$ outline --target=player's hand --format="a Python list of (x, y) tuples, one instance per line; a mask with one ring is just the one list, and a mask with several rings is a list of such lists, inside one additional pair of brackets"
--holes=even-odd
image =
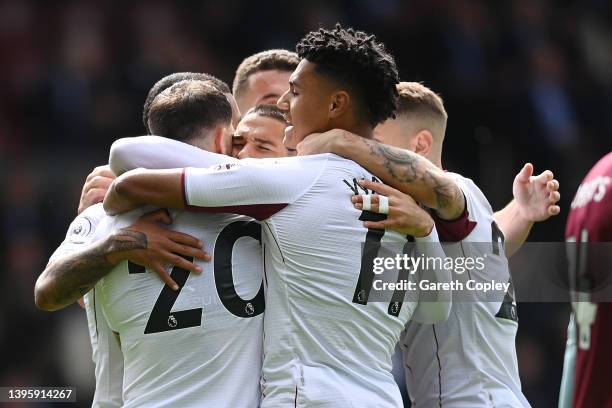
[(110, 169), (110, 166), (106, 165), (96, 167), (87, 177), (83, 187), (78, 209), (79, 214), (92, 205), (102, 202), (109, 187), (112, 182), (116, 177)]
[(560, 208), (557, 204), (560, 199), (559, 186), (559, 182), (555, 179), (552, 171), (547, 170), (536, 176), (533, 176), (534, 169), (532, 163), (527, 163), (515, 177), (513, 185), (513, 194), (520, 213), (526, 221), (535, 222), (544, 221), (550, 217), (560, 213)]
[(166, 284), (174, 290), (178, 290), (179, 286), (173, 280), (165, 269), (166, 265), (173, 265), (199, 274), (203, 269), (194, 263), (187, 260), (182, 256), (207, 261), (211, 261), (211, 256), (202, 250), (203, 243), (196, 238), (186, 234), (168, 229), (163, 225), (170, 225), (172, 220), (166, 210), (160, 209), (144, 215), (133, 224), (114, 233), (115, 235), (131, 236), (140, 243), (145, 243), (144, 249), (133, 249), (121, 252), (109, 254), (107, 258), (113, 265), (122, 260), (128, 260), (157, 273)]
[(313, 133), (304, 138), (296, 147), (298, 157), (299, 156), (328, 153), (335, 153), (335, 145), (349, 132), (339, 129), (333, 129), (323, 133)]
[[(363, 187), (374, 191), (380, 194), (371, 195), (371, 208), (369, 211), (376, 212), (380, 212), (380, 203), (381, 199), (380, 195), (388, 197), (388, 214), (387, 219), (375, 222), (371, 221), (365, 221), (363, 225), (367, 228), (378, 229), (389, 229), (394, 230), (404, 235), (409, 235), (415, 237), (423, 237), (429, 235), (434, 225), (434, 221), (428, 212), (423, 209), (412, 197), (403, 193), (398, 190), (381, 183), (366, 180), (362, 180), (358, 183)], [(363, 210), (363, 195), (354, 195), (351, 199), (355, 207), (360, 210)]]

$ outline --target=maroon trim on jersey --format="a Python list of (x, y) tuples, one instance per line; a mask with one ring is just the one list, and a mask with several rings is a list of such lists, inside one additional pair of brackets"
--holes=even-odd
[(182, 169), (181, 178), (181, 188), (182, 194), (183, 204), (185, 208), (189, 207), (186, 196), (185, 184), (185, 180), (186, 168), (184, 168)]
[(445, 220), (441, 218), (436, 214), (432, 212), (432, 217), (435, 223), (439, 238), (441, 242), (458, 242), (466, 238), (476, 226), (478, 222), (469, 220), (469, 213), (466, 206), (461, 216), (454, 220)]
[(205, 207), (190, 205), (186, 205), (186, 210), (198, 212), (217, 213), (223, 213), (236, 214), (248, 216), (260, 221), (265, 220), (288, 206), (287, 202), (279, 204), (263, 204), (241, 205), (230, 206), (212, 207)]
[(194, 205), (190, 205), (187, 200), (185, 185), (186, 168), (183, 168), (181, 175), (181, 186), (184, 206), (187, 211), (214, 213), (225, 213), (249, 216), (260, 221), (265, 220), (283, 209), (288, 205), (288, 203), (266, 204), (241, 205), (212, 207), (206, 207)]

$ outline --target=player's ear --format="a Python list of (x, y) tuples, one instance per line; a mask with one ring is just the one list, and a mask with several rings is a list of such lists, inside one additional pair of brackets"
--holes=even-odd
[(432, 133), (428, 130), (421, 130), (415, 137), (415, 153), (420, 155), (425, 156), (430, 152), (433, 146), (433, 137)]
[(214, 137), (214, 144), (215, 152), (220, 154), (231, 155), (231, 134), (233, 133), (231, 127), (223, 126), (217, 126), (215, 129), (213, 137)]
[(330, 98), (329, 109), (329, 118), (336, 118), (342, 116), (349, 108), (350, 101), (350, 97), (346, 91), (340, 90), (333, 93)]

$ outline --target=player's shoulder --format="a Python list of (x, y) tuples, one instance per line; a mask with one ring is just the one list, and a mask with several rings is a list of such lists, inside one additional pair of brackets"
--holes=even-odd
[(608, 192), (612, 187), (612, 152), (599, 160), (588, 173), (580, 185), (571, 203), (571, 210), (576, 210), (590, 205), (597, 204), (610, 200)]
[[(326, 154), (321, 154), (302, 156), (276, 157), (270, 158), (248, 158), (227, 163), (227, 167), (246, 166), (297, 166), (310, 165), (313, 163), (325, 163), (333, 157), (341, 159), (340, 157), (330, 153), (324, 153)], [(211, 166), (214, 167), (223, 167), (223, 165), (218, 166)]]
[(465, 197), (468, 204), (468, 206), (473, 205), (477, 205), (482, 206), (486, 210), (491, 212), (493, 211), (490, 203), (482, 191), (473, 180), (458, 173), (451, 172), (447, 172), (448, 175), (452, 177), (464, 194)]
[(90, 218), (98, 220), (104, 217), (106, 214), (104, 210), (103, 205), (102, 203), (97, 203), (85, 209), (77, 218), (82, 217)]
[(594, 175), (603, 175), (612, 176), (612, 152), (610, 152), (607, 154), (598, 161), (589, 173), (589, 175), (593, 174)]
[(97, 204), (88, 208), (81, 213), (70, 223), (64, 240), (51, 256), (50, 261), (62, 256), (73, 252), (93, 241), (98, 230), (98, 226), (105, 216), (105, 213), (102, 204)]
[(352, 171), (358, 171), (365, 174), (364, 177), (368, 177), (366, 175), (372, 176), (373, 175), (362, 166), (353, 160), (342, 157), (333, 153), (327, 153), (325, 154), (313, 155), (318, 157), (319, 162), (325, 162), (328, 168), (333, 169), (342, 169)]
[(68, 230), (67, 237), (74, 240), (80, 238), (85, 239), (94, 234), (97, 226), (106, 215), (102, 203), (98, 203), (89, 207), (76, 217), (70, 225)]

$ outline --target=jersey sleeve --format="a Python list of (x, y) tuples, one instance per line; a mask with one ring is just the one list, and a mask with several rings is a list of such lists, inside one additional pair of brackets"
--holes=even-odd
[(51, 256), (49, 262), (63, 256), (71, 254), (93, 242), (98, 238), (96, 231), (99, 223), (105, 217), (105, 213), (102, 204), (100, 203), (88, 208), (75, 218), (69, 227), (64, 240)]
[[(412, 317), (412, 319), (420, 323), (429, 324), (439, 323), (447, 320), (452, 306), (452, 291), (441, 289), (436, 291), (429, 291), (425, 294), (421, 292), (417, 306)], [(425, 259), (429, 258), (434, 259), (444, 259), (446, 256), (440, 244), (438, 233), (434, 225), (429, 235), (421, 238), (415, 238), (415, 248), (416, 256), (424, 255)], [(450, 283), (452, 279), (451, 271), (442, 267), (438, 268), (435, 262), (435, 267), (431, 270), (422, 267), (417, 271), (419, 280), (425, 279), (433, 283)]]
[(85, 296), (85, 304), (89, 329), (90, 338), (92, 349), (92, 357), (95, 367), (95, 378), (96, 382), (95, 391), (91, 407), (107, 408), (123, 407), (122, 391), (123, 393), (123, 378), (124, 360), (118, 339), (109, 326), (106, 318), (100, 309), (100, 302), (96, 298), (96, 290), (95, 288)]
[(577, 350), (576, 339), (575, 320), (574, 313), (571, 313), (570, 320), (568, 325), (566, 347), (564, 357), (561, 385), (559, 395), (559, 401), (558, 408), (572, 408), (574, 397), (574, 389), (576, 362), (576, 354)]
[(235, 162), (239, 160), (228, 156), (212, 153), (182, 142), (158, 136), (143, 136), (139, 137), (125, 138), (115, 141), (111, 147), (109, 162), (112, 171), (116, 176), (137, 168), (160, 169), (190, 167), (207, 167), (218, 164)]
[[(478, 222), (486, 212), (486, 206), (490, 207), (484, 196), (471, 180), (465, 179), (461, 177), (455, 177), (455, 181), (462, 191), (465, 199), (465, 208), (461, 216), (454, 220), (444, 220), (432, 212), (432, 217), (434, 220), (441, 242), (458, 242), (469, 236), (476, 226)], [(492, 210), (488, 211), (492, 214)]]
[[(85, 306), (92, 349), (92, 358), (95, 368), (96, 387), (92, 407), (99, 407), (112, 408), (122, 406), (123, 358), (119, 345), (100, 310), (96, 307), (95, 288), (85, 295)], [(102, 204), (97, 204), (86, 209), (70, 224), (65, 238), (61, 245), (57, 248), (51, 257), (50, 262), (63, 256), (69, 255), (85, 247), (99, 238), (99, 225), (105, 216)]]
[(298, 158), (285, 158), (281, 159), (265, 159), (245, 160), (230, 164), (214, 166), (207, 169), (186, 168), (183, 172), (183, 197), (186, 208), (193, 210), (200, 210), (208, 212), (229, 213), (247, 215), (259, 220), (266, 219), (294, 202), (311, 188), (325, 167), (326, 159)]

